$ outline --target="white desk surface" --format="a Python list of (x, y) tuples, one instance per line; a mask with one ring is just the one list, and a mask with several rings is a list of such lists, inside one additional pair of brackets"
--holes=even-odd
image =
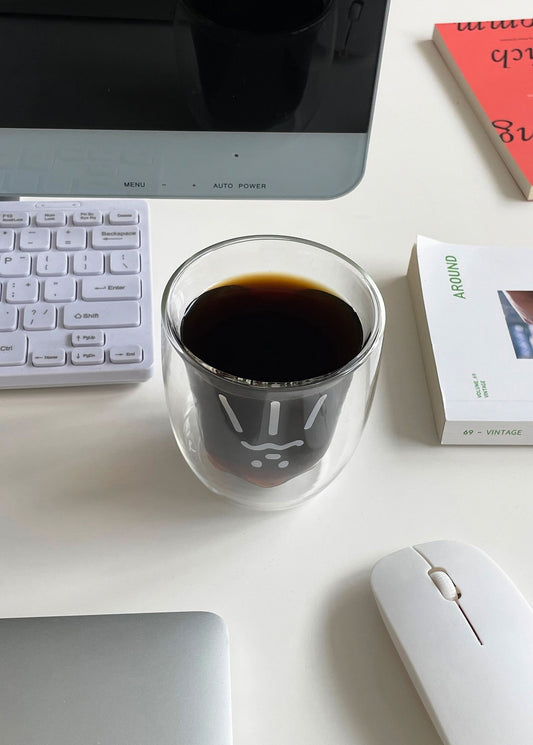
[(155, 309), (167, 278), (185, 257), (209, 244), (233, 236), (263, 232), (293, 234), (323, 242), (352, 257), (372, 274), (384, 294), (388, 317), (383, 363), (372, 413), (358, 450), (340, 477), (323, 493), (296, 510), (267, 514), (244, 511), (214, 497), (190, 474), (172, 438), (165, 408), (159, 363), (153, 380), (138, 386), (0, 392), (0, 616), (106, 613), (208, 609), (220, 613), (230, 627), (235, 745), (438, 745), (440, 741), (381, 623), (369, 586), (370, 567), (384, 554), (417, 542), (448, 538), (475, 543), (493, 556), (533, 602), (533, 540), (532, 452), (529, 447), (442, 447), (437, 442), (405, 274), (410, 250), (417, 233), (452, 241), (533, 246), (533, 205), (525, 201), (430, 41), (434, 22), (531, 17), (531, 0), (431, 0), (392, 0), (366, 175), (357, 190), (337, 200), (322, 202), (153, 201), (151, 205)]

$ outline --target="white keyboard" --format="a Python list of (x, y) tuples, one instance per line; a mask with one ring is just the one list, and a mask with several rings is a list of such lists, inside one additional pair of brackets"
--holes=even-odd
[(0, 388), (18, 388), (135, 382), (149, 379), (153, 365), (153, 327), (152, 323), (148, 209), (144, 200), (114, 200), (34, 202), (0, 202)]

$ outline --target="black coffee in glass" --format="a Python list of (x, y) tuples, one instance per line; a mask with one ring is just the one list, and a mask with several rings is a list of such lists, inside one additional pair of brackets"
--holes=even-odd
[(306, 380), (328, 374), (342, 367), (357, 355), (362, 348), (363, 336), (361, 324), (356, 312), (342, 299), (323, 288), (301, 279), (283, 275), (258, 274), (235, 279), (228, 283), (208, 290), (195, 300), (187, 310), (182, 322), (181, 335), (182, 342), (193, 354), (213, 368), (243, 379), (275, 383)]
[[(182, 320), (180, 335), (183, 345), (213, 372), (198, 365), (189, 373), (198, 411), (203, 440), (210, 460), (218, 467), (256, 484), (267, 487), (282, 483), (308, 470), (323, 456), (333, 435), (350, 379), (350, 375), (328, 379), (329, 375), (341, 369), (358, 355), (364, 344), (362, 325), (355, 310), (342, 299), (321, 286), (296, 277), (274, 274), (259, 274), (240, 277), (208, 290), (191, 303)], [(225, 379), (221, 372), (233, 377)]]

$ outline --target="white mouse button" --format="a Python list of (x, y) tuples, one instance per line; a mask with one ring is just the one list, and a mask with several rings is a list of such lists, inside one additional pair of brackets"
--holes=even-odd
[(502, 644), (504, 634), (521, 640), (524, 645), (533, 647), (533, 611), (511, 580), (494, 561), (478, 548), (467, 544), (450, 541), (437, 541), (431, 543), (416, 545), (416, 549), (434, 569), (445, 569), (448, 574), (456, 580), (461, 590), (460, 605), (469, 622), (486, 645), (494, 641), (498, 646)]
[(454, 583), (448, 574), (443, 569), (436, 569), (429, 572), (430, 577), (443, 597), (447, 600), (452, 601), (457, 601), (460, 596)]
[[(439, 637), (441, 645), (447, 639), (453, 648), (453, 639), (462, 639), (465, 644), (479, 645), (457, 602), (445, 602), (429, 575), (433, 567), (413, 548), (409, 547), (381, 559), (374, 567), (371, 578), (372, 589), (381, 612), (388, 627), (394, 627), (396, 636), (401, 646), (414, 646), (413, 654), (423, 658), (433, 650), (435, 637)], [(434, 567), (442, 569), (443, 564)]]

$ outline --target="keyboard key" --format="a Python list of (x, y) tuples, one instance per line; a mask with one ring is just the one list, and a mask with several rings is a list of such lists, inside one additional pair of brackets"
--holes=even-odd
[(65, 365), (66, 361), (66, 353), (64, 349), (51, 349), (45, 351), (33, 352), (31, 356), (32, 360), (32, 365), (36, 367), (56, 367)]
[(0, 211), (0, 227), (27, 227), (30, 223), (30, 218), (28, 213), (16, 211), (17, 212), (4, 212)]
[(103, 346), (105, 342), (105, 335), (103, 330), (95, 329), (97, 330), (82, 332), (74, 332), (71, 336), (71, 342), (73, 347), (84, 346)]
[(25, 334), (18, 332), (13, 332), (6, 334), (0, 334), (0, 366), (22, 365), (25, 364), (27, 355), (27, 338)]
[(140, 363), (143, 359), (143, 349), (138, 345), (127, 345), (129, 346), (113, 347), (110, 349), (109, 358), (110, 362), (116, 364), (121, 364)]
[(49, 279), (45, 280), (43, 298), (47, 302), (73, 302), (76, 298), (76, 281), (71, 276), (66, 276), (53, 279)]
[(139, 220), (138, 210), (111, 210), (109, 214), (109, 221), (110, 225), (130, 225), (137, 224)]
[(94, 249), (113, 249), (120, 248), (124, 249), (140, 247), (140, 235), (138, 227), (120, 228), (103, 227), (99, 228), (94, 228), (92, 232), (92, 245)]
[(87, 301), (98, 300), (131, 300), (140, 299), (141, 295), (141, 287), (140, 278), (136, 277), (127, 277), (108, 282), (98, 278), (87, 278), (82, 280), (81, 285), (81, 295), (82, 299)]
[(46, 251), (50, 249), (50, 230), (47, 228), (25, 228), (20, 233), (20, 239), (19, 248), (23, 251)]
[(35, 223), (37, 227), (60, 227), (66, 225), (66, 214), (62, 211), (44, 211), (36, 214)]
[(26, 254), (17, 254), (0, 256), (0, 277), (25, 277), (30, 275), (31, 269), (31, 257)]
[(56, 326), (56, 309), (54, 305), (39, 303), (26, 306), (23, 310), (23, 328), (26, 330), (53, 330)]
[(105, 353), (103, 349), (99, 348), (78, 348), (80, 349), (73, 350), (71, 354), (71, 361), (73, 365), (90, 365), (103, 364), (105, 359)]
[[(37, 255), (36, 272), (38, 276), (62, 276), (67, 274), (68, 264), (68, 256), (64, 253), (58, 253), (54, 251), (49, 253)], [(78, 254), (74, 257), (77, 258)]]
[(104, 257), (102, 253), (98, 251), (92, 251), (75, 254), (73, 258), (73, 272), (77, 275), (101, 275), (104, 271)]
[(37, 279), (32, 277), (9, 280), (6, 284), (5, 299), (6, 303), (33, 303), (37, 302), (39, 294), (39, 285)]
[(106, 303), (83, 302), (79, 301), (75, 304), (66, 306), (64, 310), (64, 328), (73, 329), (127, 327), (132, 327), (140, 325), (140, 304), (134, 301), (117, 301)]
[(93, 210), (87, 211), (83, 210), (74, 212), (73, 217), (73, 225), (78, 226), (96, 226), (102, 224), (103, 220), (102, 212), (99, 210)]
[(14, 238), (15, 234), (13, 230), (9, 229), (0, 230), (0, 252), (8, 251), (12, 251), (14, 248)]
[(83, 227), (68, 228), (59, 228), (56, 237), (56, 248), (59, 250), (82, 250), (86, 248), (87, 243), (86, 236), (86, 232)]
[(140, 253), (136, 251), (129, 251), (127, 252), (118, 252), (110, 254), (109, 269), (110, 273), (120, 275), (140, 273), (141, 267), (141, 262)]
[(16, 330), (17, 326), (18, 318), (18, 309), (14, 306), (0, 305), (0, 331), (12, 331)]

